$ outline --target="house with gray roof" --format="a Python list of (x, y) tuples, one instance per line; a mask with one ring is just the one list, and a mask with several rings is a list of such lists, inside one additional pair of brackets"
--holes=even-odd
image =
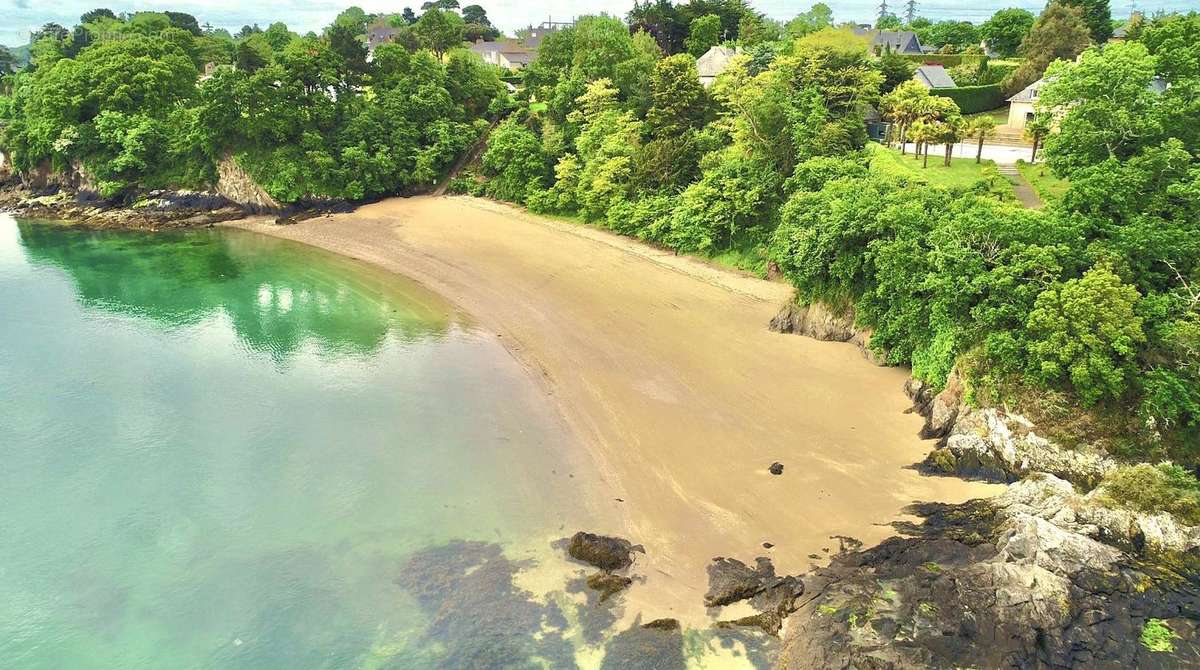
[(905, 55), (919, 55), (923, 53), (922, 46), (916, 33), (912, 31), (889, 31), (869, 29), (860, 26), (853, 29), (854, 34), (871, 38), (871, 50), (877, 55), (888, 51)]
[(697, 60), (697, 69), (701, 84), (706, 87), (710, 86), (715, 80), (728, 66), (731, 61), (739, 52), (739, 48), (714, 45)]
[(931, 89), (954, 88), (957, 86), (943, 65), (937, 64), (925, 64), (918, 67), (914, 74), (913, 79), (927, 88)]
[(483, 61), (509, 70), (522, 70), (536, 57), (536, 52), (522, 44), (512, 40), (502, 39), (489, 42), (480, 40), (469, 45), (468, 49), (480, 56)]

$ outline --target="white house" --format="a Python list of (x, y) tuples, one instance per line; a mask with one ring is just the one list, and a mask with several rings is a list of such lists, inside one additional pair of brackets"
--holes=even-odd
[[(1050, 80), (1043, 78), (1036, 81), (1008, 99), (1010, 106), (1007, 126), (1016, 129), (1024, 129), (1029, 121), (1036, 116), (1036, 105), (1039, 100), (1041, 91)], [(1165, 92), (1169, 86), (1168, 82), (1160, 77), (1156, 77), (1147, 85), (1147, 90), (1157, 94)]]
[(520, 70), (527, 66), (534, 59), (536, 52), (512, 40), (500, 40), (492, 42), (478, 41), (468, 46), (470, 50), (478, 55), (486, 62), (510, 70)]
[(1007, 126), (1016, 129), (1024, 129), (1029, 121), (1035, 117), (1036, 113), (1035, 106), (1038, 100), (1041, 88), (1047, 83), (1045, 78), (1036, 81), (1008, 99), (1010, 106)]
[(697, 69), (701, 84), (706, 87), (710, 86), (715, 80), (728, 66), (733, 57), (740, 51), (736, 48), (717, 45), (712, 47), (697, 60)]

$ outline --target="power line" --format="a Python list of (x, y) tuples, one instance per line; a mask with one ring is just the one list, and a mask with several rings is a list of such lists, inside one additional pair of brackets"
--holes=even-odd
[(912, 24), (916, 16), (916, 0), (909, 0), (906, 4), (905, 17), (907, 24)]
[(881, 21), (889, 15), (887, 1), (885, 0), (881, 0), (879, 7), (878, 6), (879, 14), (878, 16)]

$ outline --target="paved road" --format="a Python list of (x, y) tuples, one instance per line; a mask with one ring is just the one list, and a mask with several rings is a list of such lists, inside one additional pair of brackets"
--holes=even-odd
[[(1031, 155), (1031, 147), (1020, 147), (1005, 145), (984, 144), (982, 158), (992, 160), (998, 165), (1015, 165), (1018, 159), (1028, 161)], [(951, 156), (959, 158), (975, 158), (978, 146), (976, 142), (965, 142), (955, 145)], [(907, 146), (908, 151), (912, 152), (913, 146), (910, 142)], [(942, 155), (943, 150), (939, 147), (936, 155)]]

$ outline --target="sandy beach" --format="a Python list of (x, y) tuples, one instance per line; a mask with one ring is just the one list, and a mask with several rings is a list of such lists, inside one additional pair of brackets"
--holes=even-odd
[[(596, 472), (580, 478), (581, 494), (593, 499), (606, 526), (587, 530), (618, 534), (645, 545), (647, 555), (633, 571), (646, 577), (626, 594), (631, 611), (644, 606), (649, 617), (674, 616), (687, 621), (703, 615), (704, 567), (714, 556), (771, 556), (780, 573), (798, 574), (839, 544), (832, 536), (849, 535), (870, 545), (894, 533), (890, 526), (914, 500), (956, 502), (999, 492), (998, 486), (921, 475), (911, 468), (931, 447), (917, 437), (923, 420), (911, 413), (902, 389), (906, 371), (872, 366), (854, 346), (769, 332), (767, 324), (792, 294), (789, 286), (728, 272), (589, 227), (540, 218), (501, 204), (463, 197), (391, 199), (352, 212), (281, 227), (262, 220), (229, 225), (300, 242), (359, 259), (416, 280), (460, 306), (487, 331), (494, 332), (534, 376), (586, 448)], [(786, 466), (780, 477), (767, 472), (773, 460)]]

